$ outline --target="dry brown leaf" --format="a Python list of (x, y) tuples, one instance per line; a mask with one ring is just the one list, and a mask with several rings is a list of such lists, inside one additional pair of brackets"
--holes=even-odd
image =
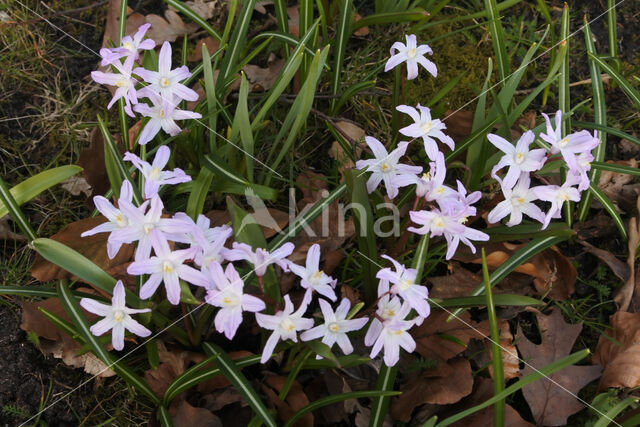
[(262, 67), (252, 64), (248, 64), (243, 67), (244, 72), (250, 85), (250, 90), (254, 92), (259, 91), (264, 91), (268, 90), (273, 86), (279, 75), (284, 65), (285, 60), (281, 58), (277, 58), (275, 54), (271, 53), (267, 61), (267, 67)]
[[(69, 319), (61, 304), (59, 298), (49, 298), (44, 300), (35, 302), (24, 301), (20, 303), (22, 308), (22, 319), (20, 327), (25, 331), (34, 333), (40, 337), (40, 350), (46, 355), (51, 355), (62, 360), (66, 365), (78, 368), (83, 368), (86, 373), (100, 377), (112, 377), (116, 373), (110, 369), (90, 351), (78, 356), (81, 346), (68, 335), (59, 329), (42, 314), (39, 307), (44, 309), (68, 321)], [(96, 316), (85, 312), (89, 320), (93, 320)], [(86, 292), (92, 292), (87, 289), (81, 289)]]
[[(509, 323), (506, 321), (501, 321), (500, 328), (499, 342), (501, 347), (502, 361), (505, 380), (509, 380), (520, 376), (520, 372), (518, 352), (514, 343), (514, 338), (510, 330)], [(491, 361), (492, 354), (491, 350), (492, 342), (487, 341), (486, 346)], [(493, 363), (489, 367), (490, 376), (491, 375), (493, 379)]]
[(473, 123), (473, 113), (470, 111), (462, 110), (456, 111), (448, 110), (445, 114), (445, 118), (444, 122), (447, 127), (446, 134), (452, 137), (455, 142), (459, 142), (471, 134)]
[(210, 55), (219, 49), (219, 41), (211, 36), (209, 36), (199, 40), (196, 44), (193, 54), (192, 52), (187, 58), (188, 61), (193, 62), (198, 62), (202, 60), (202, 45), (205, 45)]
[[(569, 416), (583, 409), (584, 405), (574, 397), (583, 387), (600, 376), (601, 370), (600, 366), (569, 366), (550, 375), (550, 379), (544, 378), (527, 385), (523, 389), (523, 393), (537, 424), (554, 426), (565, 425)], [(540, 345), (534, 344), (525, 337), (519, 325), (518, 328), (518, 348), (523, 358), (527, 363), (521, 372), (523, 376), (533, 373), (534, 369), (541, 369), (549, 364), (566, 356), (570, 353), (575, 341), (582, 330), (582, 324), (569, 324), (565, 322), (560, 309), (556, 309), (549, 315), (537, 314), (538, 324), (542, 338)]]
[[(635, 262), (638, 245), (640, 244), (640, 223), (635, 216), (628, 221), (628, 240), (627, 244), (628, 252), (627, 263), (629, 275), (623, 286), (617, 290), (614, 299), (620, 311), (627, 311), (633, 300), (634, 303), (634, 309), (638, 310), (638, 300), (640, 297), (640, 284), (637, 282), (639, 277), (636, 273)], [(636, 202), (640, 212), (640, 195)]]
[[(199, 393), (206, 394), (211, 393), (229, 386), (230, 384), (224, 376), (220, 375), (212, 378), (206, 381), (199, 383), (196, 389)], [(234, 352), (229, 352), (229, 356), (232, 360), (236, 360), (241, 358), (245, 358), (253, 355), (253, 353), (246, 351), (232, 351)]]
[[(118, 40), (120, 8), (121, 2), (120, 0), (110, 0), (109, 2), (105, 26), (105, 31), (103, 38), (102, 47), (112, 47), (111, 42)], [(127, 17), (125, 29), (125, 35), (132, 35), (137, 31), (139, 26), (143, 25), (145, 22), (144, 16), (135, 12), (129, 7), (127, 7)]]
[[(475, 381), (473, 394), (464, 400), (461, 405), (455, 407), (455, 412), (459, 412), (482, 403), (494, 396), (493, 381), (483, 377), (477, 376)], [(453, 424), (452, 427), (485, 427), (494, 424), (494, 404), (471, 415)], [(532, 424), (522, 419), (519, 413), (509, 405), (506, 405), (505, 418), (504, 425), (510, 427), (524, 427), (533, 426)]]
[(631, 388), (640, 386), (640, 313), (629, 313), (618, 310), (610, 319), (610, 325), (605, 333), (614, 340), (620, 343), (620, 345), (601, 335), (592, 362), (602, 365), (604, 369), (599, 387), (603, 389), (608, 387)]
[(129, 150), (133, 151), (135, 142), (142, 128), (143, 121), (139, 119), (133, 126), (129, 128), (128, 132), (129, 144)]
[(91, 131), (90, 138), (90, 143), (89, 147), (82, 150), (78, 160), (78, 165), (83, 168), (82, 175), (88, 184), (93, 190), (93, 195), (101, 195), (106, 193), (110, 187), (108, 176), (105, 165), (104, 141), (101, 133), (97, 127)]
[(84, 177), (73, 176), (61, 182), (61, 187), (66, 190), (70, 192), (74, 196), (78, 196), (83, 193), (86, 197), (90, 197), (92, 194), (92, 187), (88, 183)]
[(455, 403), (472, 392), (473, 386), (473, 378), (470, 363), (467, 359), (459, 358), (446, 363), (439, 363), (436, 368), (425, 370), (419, 375), (414, 377), (406, 384), (400, 387), (402, 394), (392, 400), (391, 409), (391, 414), (394, 419), (405, 422), (410, 421), (413, 410), (418, 406), (426, 403), (444, 405)]
[(216, 390), (202, 397), (202, 406), (210, 411), (215, 412), (226, 406), (237, 402), (246, 405), (240, 393), (233, 387), (229, 386), (219, 390)]
[[(365, 26), (365, 27), (360, 28), (353, 33), (354, 36), (362, 37), (368, 35), (370, 31), (369, 32), (369, 28)], [(363, 17), (359, 13), (355, 13), (355, 22), (360, 21)]]
[(222, 427), (223, 425), (221, 420), (209, 410), (201, 407), (195, 407), (190, 404), (184, 399), (175, 399), (172, 403), (169, 411), (172, 418), (172, 422), (175, 427), (191, 427), (195, 425), (205, 427)]
[(157, 340), (158, 354), (160, 363), (158, 368), (146, 370), (144, 374), (144, 377), (149, 386), (158, 396), (162, 397), (173, 380), (184, 372), (191, 364), (201, 362), (205, 358), (203, 354), (186, 351), (168, 350), (161, 340)]
[[(634, 210), (636, 204), (636, 200), (640, 192), (638, 185), (633, 184), (634, 177), (629, 174), (610, 171), (601, 171), (598, 187), (604, 192), (618, 209), (622, 212), (630, 212)], [(629, 160), (607, 161), (609, 163), (636, 168), (638, 167), (638, 162), (634, 159)]]
[[(534, 277), (534, 286), (540, 295), (547, 295), (553, 299), (558, 300), (566, 299), (575, 292), (575, 283), (577, 276), (577, 271), (568, 258), (563, 255), (556, 247), (552, 246), (535, 255), (526, 262), (518, 266), (514, 271)], [(490, 243), (483, 246), (487, 253), (487, 264), (491, 270), (500, 266), (510, 258), (522, 245), (516, 245), (508, 243)], [(454, 258), (460, 261), (482, 264), (481, 258), (467, 250), (457, 252)]]
[(202, 18), (208, 20), (222, 12), (224, 7), (224, 2), (217, 0), (211, 0), (207, 1), (203, 0), (191, 0), (184, 2), (188, 7)]
[[(293, 414), (310, 403), (299, 382), (294, 381), (286, 397), (284, 402), (278, 398), (278, 394), (286, 382), (286, 378), (281, 376), (272, 375), (266, 377), (264, 383), (261, 385), (271, 404), (276, 407), (279, 416), (282, 421), (286, 421), (291, 418)], [(294, 425), (299, 427), (314, 425), (314, 418), (312, 413), (307, 413)]]
[[(344, 138), (349, 142), (354, 141), (355, 158), (359, 158), (362, 152), (363, 140), (365, 133), (363, 129), (349, 121), (342, 120), (335, 123), (336, 127), (340, 133), (349, 138)], [(341, 175), (341, 182), (344, 182), (344, 171), (355, 168), (355, 164), (349, 155), (345, 153), (343, 147), (338, 141), (334, 141), (329, 151), (329, 156), (337, 162), (338, 168)]]
[[(488, 336), (489, 331), (487, 322), (478, 323), (471, 320), (469, 312), (465, 311), (449, 322), (446, 321), (450, 313), (440, 310), (433, 310), (429, 317), (429, 321), (425, 321), (419, 326), (412, 329), (411, 333), (416, 343), (416, 351), (425, 358), (436, 360), (440, 363), (443, 363), (465, 350), (466, 346), (472, 338), (482, 340)], [(442, 334), (455, 338), (458, 342), (443, 337)], [(459, 343), (460, 342), (464, 343), (464, 346)]]
[[(104, 217), (92, 217), (83, 219), (69, 224), (61, 231), (52, 236), (51, 239), (64, 244), (80, 253), (104, 270), (106, 270), (130, 261), (134, 253), (134, 247), (131, 245), (123, 245), (118, 253), (113, 259), (109, 259), (107, 253), (107, 243), (108, 233), (100, 233), (92, 236), (80, 237), (83, 232), (89, 230), (106, 221)], [(72, 274), (52, 263), (37, 255), (34, 263), (30, 271), (33, 277), (42, 282), (46, 282), (56, 279), (73, 278)]]
[(161, 44), (165, 41), (173, 42), (179, 37), (194, 32), (199, 28), (197, 24), (193, 23), (186, 24), (175, 10), (167, 9), (164, 14), (164, 18), (155, 14), (146, 15), (145, 19), (147, 23), (151, 24), (151, 27), (147, 33), (147, 37), (153, 39), (157, 44)]
[(8, 223), (9, 219), (9, 215), (5, 215), (4, 217), (0, 218), (0, 240), (26, 241), (27, 239), (22, 235), (13, 232)]

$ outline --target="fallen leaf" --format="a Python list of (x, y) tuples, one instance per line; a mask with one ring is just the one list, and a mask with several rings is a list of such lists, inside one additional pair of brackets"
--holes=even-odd
[[(550, 377), (540, 379), (524, 387), (523, 394), (530, 408), (537, 425), (561, 426), (567, 424), (567, 417), (583, 409), (584, 405), (574, 397), (583, 387), (600, 376), (601, 366), (569, 366), (554, 373)], [(582, 330), (582, 324), (569, 324), (565, 322), (560, 309), (556, 309), (549, 315), (537, 314), (538, 324), (542, 338), (540, 345), (534, 344), (526, 338), (518, 325), (518, 349), (526, 363), (521, 375), (525, 376), (552, 363), (570, 354), (575, 341)]]
[(202, 406), (210, 411), (215, 412), (228, 405), (238, 402), (246, 405), (240, 393), (233, 387), (229, 386), (219, 390), (216, 390), (202, 397)]
[(89, 147), (82, 149), (79, 156), (78, 165), (83, 168), (82, 175), (88, 184), (93, 190), (92, 195), (104, 195), (111, 187), (105, 165), (104, 141), (101, 133), (97, 127), (91, 131), (90, 138), (90, 143)]
[[(629, 174), (603, 170), (600, 175), (598, 186), (613, 203), (622, 213), (627, 212), (631, 212), (635, 207), (637, 198), (640, 193), (638, 186), (633, 184), (634, 176)], [(639, 163), (634, 159), (629, 160), (607, 161), (607, 163), (637, 168)]]
[[(103, 37), (102, 47), (112, 47), (112, 43), (119, 39), (119, 21), (121, 0), (110, 0), (107, 11), (107, 15), (105, 25), (105, 31)], [(134, 12), (130, 7), (127, 7), (127, 18), (125, 28), (125, 35), (132, 35), (137, 31), (139, 26), (145, 23), (145, 17), (139, 13)]]
[(391, 408), (391, 414), (393, 418), (403, 422), (409, 422), (413, 411), (417, 406), (428, 403), (432, 404), (445, 405), (455, 403), (472, 392), (473, 386), (473, 379), (470, 362), (464, 358), (459, 358), (446, 363), (439, 363), (436, 368), (425, 370), (419, 375), (414, 377), (406, 384), (400, 387), (401, 395), (392, 399)]
[(184, 350), (168, 350), (165, 345), (161, 340), (156, 340), (158, 348), (158, 354), (160, 363), (158, 367), (146, 370), (143, 377), (150, 387), (158, 396), (162, 397), (173, 380), (183, 373), (191, 364), (200, 362), (205, 359), (204, 355)]
[(222, 13), (224, 7), (224, 3), (219, 0), (212, 0), (208, 1), (202, 0), (192, 0), (184, 2), (188, 7), (203, 19), (208, 20), (217, 15)]
[(179, 37), (196, 31), (200, 27), (194, 23), (185, 24), (176, 11), (169, 9), (167, 9), (164, 14), (164, 18), (155, 14), (146, 15), (145, 20), (147, 23), (151, 24), (151, 27), (147, 33), (147, 37), (152, 39), (159, 45), (166, 41), (173, 42)]
[[(79, 354), (82, 346), (65, 333), (56, 327), (38, 308), (42, 308), (66, 320), (70, 321), (58, 298), (49, 298), (44, 300), (34, 302), (22, 301), (20, 304), (22, 308), (22, 319), (20, 327), (25, 331), (35, 333), (39, 338), (39, 349), (46, 355), (50, 355), (63, 361), (66, 365), (82, 369), (87, 373), (100, 377), (109, 377), (114, 376), (115, 372), (106, 366), (103, 362), (90, 352)], [(84, 311), (90, 321), (94, 320), (96, 316)], [(92, 292), (87, 289), (81, 289), (86, 292)]]
[[(280, 400), (277, 393), (281, 391), (287, 379), (281, 376), (272, 375), (266, 377), (264, 382), (261, 386), (272, 405), (276, 407), (279, 416), (282, 421), (286, 421), (292, 417), (296, 412), (310, 403), (299, 382), (294, 380), (294, 381), (284, 401)], [(295, 426), (314, 426), (314, 418), (312, 413), (306, 413), (299, 421), (295, 423)]]
[[(80, 253), (104, 270), (123, 264), (132, 260), (134, 249), (134, 245), (123, 245), (118, 253), (113, 259), (109, 259), (107, 253), (107, 243), (108, 233), (99, 233), (93, 236), (81, 237), (82, 233), (103, 223), (107, 220), (102, 217), (90, 217), (73, 222), (69, 224), (61, 231), (50, 237), (51, 239), (64, 244)], [(33, 277), (42, 282), (47, 282), (56, 279), (73, 278), (72, 274), (52, 263), (37, 255), (30, 271)]]
[(142, 128), (143, 121), (142, 120), (138, 120), (134, 125), (129, 128), (128, 132), (129, 146), (129, 150), (133, 151), (135, 142)]
[[(360, 28), (353, 33), (354, 36), (363, 37), (369, 34), (369, 28), (365, 26)], [(355, 16), (355, 20), (356, 22), (361, 20), (362, 18), (361, 14), (356, 13)]]
[[(340, 371), (332, 370), (325, 370), (322, 375), (318, 375), (311, 384), (305, 387), (305, 395), (312, 401), (331, 395), (354, 391)], [(317, 425), (339, 425), (343, 420), (349, 419), (350, 415), (357, 411), (364, 411), (365, 409), (358, 403), (357, 399), (348, 399), (343, 401), (337, 402), (323, 407), (314, 412), (314, 420)]]
[(421, 355), (426, 358), (438, 361), (438, 363), (443, 363), (459, 354), (466, 349), (466, 346), (471, 339), (484, 340), (489, 334), (488, 324), (486, 321), (479, 323), (472, 321), (469, 314), (466, 310), (449, 322), (446, 321), (450, 313), (440, 310), (433, 310), (428, 318), (429, 320), (416, 327), (411, 330), (411, 334), (416, 342), (416, 351)]
[[(227, 387), (231, 384), (229, 382), (223, 375), (218, 375), (206, 381), (199, 383), (196, 388), (197, 391), (202, 394), (208, 394)], [(233, 360), (236, 360), (241, 358), (245, 358), (253, 355), (253, 353), (246, 351), (234, 351), (228, 353), (230, 358)]]
[[(632, 302), (634, 302), (634, 309), (640, 308), (638, 301), (640, 294), (640, 286), (637, 282), (639, 278), (636, 274), (635, 264), (637, 249), (640, 244), (640, 221), (635, 217), (631, 217), (628, 223), (628, 240), (627, 244), (628, 252), (627, 260), (628, 272), (628, 277), (623, 286), (615, 292), (614, 299), (620, 311), (627, 311)], [(640, 195), (637, 199), (637, 206), (640, 210)]]
[[(553, 246), (535, 255), (526, 262), (516, 267), (514, 271), (529, 275), (535, 279), (533, 283), (539, 295), (547, 295), (554, 300), (564, 300), (570, 297), (575, 291), (575, 282), (577, 278), (577, 272), (570, 260), (559, 251), (557, 247)], [(487, 266), (492, 270), (502, 265), (522, 246), (504, 242), (502, 243), (490, 243), (483, 246), (487, 253)], [(467, 250), (460, 250), (454, 257), (458, 261), (482, 264), (481, 258)]]
[[(460, 405), (456, 405), (454, 411), (459, 412), (480, 404), (494, 396), (493, 381), (483, 377), (477, 376), (475, 381), (473, 394), (468, 397)], [(485, 427), (494, 424), (494, 414), (495, 406), (491, 405), (453, 424), (452, 427)], [(505, 416), (504, 425), (510, 427), (521, 427), (534, 426), (521, 418), (520, 414), (514, 408), (507, 404), (505, 407)]]
[(70, 192), (74, 196), (78, 196), (83, 193), (86, 197), (90, 197), (92, 194), (92, 187), (88, 183), (85, 178), (76, 176), (72, 176), (61, 183), (61, 187), (66, 190)]
[(611, 387), (623, 388), (632, 388), (640, 386), (640, 313), (629, 313), (618, 310), (610, 319), (610, 326), (605, 332), (609, 339), (603, 335), (599, 338), (598, 344), (593, 357), (593, 362), (603, 366), (604, 370), (599, 385), (600, 389)]
[[(500, 329), (499, 342), (501, 349), (503, 367), (504, 377), (506, 381), (520, 376), (520, 372), (518, 352), (514, 343), (514, 338), (510, 330), (509, 322), (505, 321), (500, 321)], [(490, 362), (492, 359), (492, 354), (491, 350), (492, 346), (491, 342), (487, 340), (486, 344)], [(493, 364), (489, 364), (489, 371), (492, 378), (493, 378)]]
[(219, 49), (219, 41), (211, 36), (209, 36), (199, 40), (196, 44), (194, 51), (187, 58), (188, 61), (193, 62), (198, 62), (202, 60), (202, 45), (205, 45), (209, 54), (213, 54), (215, 52)]
[(585, 247), (585, 250), (595, 256), (602, 261), (609, 267), (616, 277), (618, 277), (621, 281), (625, 282), (629, 279), (630, 273), (629, 266), (624, 262), (620, 260), (610, 252), (596, 247), (585, 241), (579, 239), (578, 242)]
[(175, 399), (172, 403), (170, 409), (170, 414), (172, 418), (172, 422), (175, 427), (190, 427), (196, 424), (203, 427), (222, 427), (223, 425), (221, 420), (209, 410), (201, 407), (195, 407), (190, 404), (184, 399)]
[[(348, 121), (343, 120), (335, 123), (336, 128), (347, 141), (353, 143), (353, 149), (355, 152), (355, 158), (359, 158), (362, 152), (363, 143), (363, 139), (365, 135), (365, 131), (361, 128), (353, 123)], [(335, 160), (338, 166), (339, 173), (341, 174), (341, 182), (344, 182), (344, 171), (355, 168), (355, 164), (349, 155), (345, 153), (343, 147), (338, 141), (334, 141), (329, 151), (329, 156)]]
[(251, 91), (264, 91), (268, 90), (272, 87), (279, 76), (284, 64), (284, 59), (275, 57), (275, 54), (271, 53), (268, 58), (267, 63), (267, 67), (263, 68), (259, 66), (251, 64), (248, 64), (243, 67), (244, 72), (250, 85)]
[(447, 127), (446, 133), (453, 138), (455, 142), (459, 142), (471, 134), (473, 123), (473, 114), (471, 111), (461, 110), (456, 111), (448, 110), (445, 114), (445, 118), (444, 122)]

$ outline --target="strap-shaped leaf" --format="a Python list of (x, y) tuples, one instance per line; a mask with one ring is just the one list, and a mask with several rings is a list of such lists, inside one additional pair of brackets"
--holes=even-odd
[(370, 414), (369, 427), (379, 427), (383, 425), (386, 417), (391, 396), (396, 395), (401, 393), (393, 391), (395, 381), (398, 370), (397, 365), (390, 367), (383, 363), (381, 366), (376, 383), (376, 389), (375, 393), (378, 393), (373, 401)]
[(222, 373), (225, 377), (243, 397), (248, 404), (252, 408), (256, 415), (260, 417), (264, 424), (271, 427), (275, 427), (278, 425), (256, 392), (251, 386), (249, 382), (232, 359), (218, 345), (206, 342), (203, 345), (205, 352), (210, 355), (215, 356), (215, 361)]

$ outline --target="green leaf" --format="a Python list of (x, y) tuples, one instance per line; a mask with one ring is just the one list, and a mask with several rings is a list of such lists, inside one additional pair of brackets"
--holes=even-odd
[(508, 76), (510, 71), (509, 58), (507, 54), (505, 42), (505, 34), (501, 23), (496, 0), (485, 0), (484, 3), (487, 16), (489, 30), (490, 32), (497, 64), (501, 81), (504, 83)]
[(626, 227), (615, 206), (612, 202), (601, 189), (592, 183), (589, 188), (589, 190), (593, 195), (603, 206), (614, 222), (624, 240), (628, 240), (628, 235)]
[(541, 369), (522, 378), (503, 390), (500, 394), (495, 395), (491, 398), (482, 403), (464, 411), (461, 411), (437, 424), (437, 427), (445, 427), (454, 423), (468, 416), (497, 402), (506, 398), (527, 385), (541, 378), (550, 376), (553, 373), (578, 362), (590, 354), (589, 350), (586, 349), (569, 355), (550, 364)]
[(369, 427), (382, 427), (384, 423), (387, 414), (391, 396), (395, 394), (401, 394), (393, 391), (395, 380), (398, 370), (398, 366), (397, 365), (390, 367), (383, 363), (381, 366), (376, 383), (376, 392), (380, 393), (373, 401), (370, 414)]
[[(167, 389), (164, 396), (163, 401), (167, 407), (170, 403), (177, 395), (194, 387), (203, 382), (222, 374), (218, 366), (213, 363), (218, 357), (214, 355), (207, 358), (201, 362), (191, 367), (172, 382)], [(240, 359), (234, 362), (239, 369), (259, 363), (261, 356), (257, 355)]]
[(293, 415), (284, 425), (285, 427), (289, 427), (294, 425), (296, 421), (306, 414), (324, 406), (330, 405), (331, 404), (345, 401), (349, 399), (371, 398), (382, 395), (393, 396), (401, 394), (400, 392), (363, 391), (343, 393), (329, 396), (317, 400), (302, 408)]
[(611, 171), (623, 174), (627, 174), (635, 176), (640, 176), (640, 169), (636, 167), (625, 166), (613, 163), (595, 161), (591, 163), (593, 169)]
[[(240, 186), (243, 194), (248, 194), (249, 190), (253, 194), (265, 200), (276, 200), (278, 196), (278, 191), (268, 186), (251, 183), (232, 169), (223, 161), (212, 154), (203, 156), (202, 160), (203, 166), (216, 174), (221, 179), (225, 181), (229, 181), (237, 186), (231, 190), (227, 192), (234, 194), (238, 192), (237, 187)], [(217, 189), (222, 192), (226, 192), (224, 186), (218, 186)]]
[[(295, 364), (288, 375), (284, 384), (278, 396), (281, 401), (285, 401), (286, 397), (305, 362), (314, 352), (310, 349), (303, 350), (298, 357)], [(337, 364), (331, 367), (340, 365), (336, 363)]]
[(323, 343), (319, 340), (314, 340), (305, 342), (305, 346), (306, 346), (315, 354), (321, 356), (321, 357), (330, 361), (335, 365), (333, 366), (339, 368), (341, 367), (338, 359), (332, 352), (330, 347)]
[(243, 50), (246, 43), (246, 37), (253, 12), (256, 0), (247, 0), (243, 2), (242, 9), (238, 17), (229, 43), (221, 62), (216, 87), (219, 97), (225, 95), (224, 87), (236, 77), (231, 74), (239, 61), (239, 57)]
[(243, 71), (241, 74), (241, 82), (239, 92), (238, 102), (235, 115), (230, 139), (235, 142), (240, 138), (244, 152), (248, 181), (252, 182), (253, 178), (254, 162), (253, 164), (254, 143), (248, 109), (248, 94), (249, 90), (246, 76)]
[[(352, 355), (341, 356), (337, 358), (340, 366), (343, 368), (355, 367), (370, 362), (370, 357), (351, 354)], [(321, 359), (317, 360), (314, 358), (308, 359), (302, 365), (301, 369), (311, 369), (309, 370), (328, 369), (335, 368), (335, 363), (329, 360), (325, 359)]]
[(267, 426), (277, 427), (277, 424), (264, 404), (256, 392), (251, 386), (249, 382), (231, 358), (217, 345), (206, 342), (202, 344), (204, 349), (210, 355), (215, 356), (215, 360), (220, 370), (225, 377), (243, 397), (245, 401), (253, 410), (256, 415), (260, 417)]
[(589, 60), (594, 62), (601, 69), (611, 77), (629, 97), (632, 100), (636, 107), (640, 107), (640, 92), (631, 85), (628, 80), (624, 77), (614, 68), (597, 55), (595, 51), (588, 51)]
[(419, 8), (415, 8), (407, 11), (378, 13), (372, 15), (366, 16), (354, 23), (352, 30), (354, 32), (361, 28), (368, 26), (378, 25), (398, 22), (419, 21), (428, 17), (429, 13), (423, 9)]
[(197, 219), (198, 215), (202, 213), (208, 192), (209, 192), (214, 175), (212, 171), (207, 168), (202, 168), (197, 177), (193, 182), (187, 203), (186, 212), (194, 221)]
[(90, 345), (95, 355), (103, 361), (107, 366), (115, 371), (119, 377), (123, 379), (129, 384), (149, 398), (155, 404), (160, 404), (160, 400), (144, 380), (137, 375), (128, 367), (122, 363), (115, 361), (98, 340), (90, 331), (89, 325), (83, 314), (79, 304), (66, 284), (60, 282), (57, 286), (58, 294), (63, 307), (65, 311), (72, 321), (81, 337)]
[[(467, 297), (450, 298), (442, 300), (429, 299), (430, 304), (432, 304), (440, 308), (457, 308), (482, 307), (486, 304), (486, 300), (484, 296), (471, 296)], [(494, 305), (499, 306), (529, 306), (544, 305), (544, 302), (527, 296), (506, 294), (498, 294), (493, 296)]]
[(0, 176), (0, 208), (6, 209), (7, 212), (11, 213), (13, 219), (28, 239), (33, 240), (37, 238), (37, 236), (26, 217), (22, 211), (2, 178)]
[[(352, 0), (340, 0), (340, 13), (338, 17), (338, 22), (336, 34), (334, 38), (334, 57), (332, 75), (332, 95), (336, 95), (340, 89), (340, 80), (343, 64), (346, 54), (346, 47), (350, 34), (350, 30), (352, 6)], [(337, 99), (335, 97), (331, 103), (331, 109), (334, 110)]]
[[(18, 205), (19, 206), (29, 201), (44, 191), (54, 186), (68, 178), (82, 171), (81, 166), (72, 165), (68, 165), (47, 170), (39, 173), (27, 179), (16, 185), (9, 190)], [(0, 203), (0, 219), (10, 212), (4, 203)]]

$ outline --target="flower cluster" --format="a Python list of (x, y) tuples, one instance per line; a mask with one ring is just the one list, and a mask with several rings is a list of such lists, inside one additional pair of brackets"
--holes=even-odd
[[(197, 119), (202, 117), (199, 113), (178, 109), (177, 105), (183, 100), (196, 102), (198, 94), (180, 82), (191, 76), (188, 67), (182, 66), (172, 70), (171, 49), (170, 43), (165, 41), (160, 50), (157, 72), (134, 65), (141, 62), (140, 51), (153, 49), (156, 45), (152, 39), (143, 39), (151, 24), (143, 24), (133, 37), (124, 36), (119, 47), (100, 49), (101, 66), (111, 66), (111, 72), (95, 71), (91, 73), (92, 79), (98, 83), (115, 87), (115, 92), (107, 108), (111, 107), (119, 98), (125, 101), (125, 113), (134, 118), (134, 111), (149, 119), (139, 136), (139, 144), (144, 145), (153, 139), (160, 129), (172, 136), (177, 135), (181, 130), (175, 120)], [(147, 98), (152, 104), (139, 102), (140, 98)], [(145, 82), (144, 87), (139, 79)]]
[[(589, 187), (589, 179), (587, 175), (594, 157), (591, 152), (599, 143), (599, 139), (585, 130), (563, 136), (561, 131), (562, 111), (556, 111), (554, 129), (548, 116), (543, 113), (546, 123), (546, 133), (541, 133), (540, 138), (550, 144), (549, 150), (542, 148), (528, 149), (535, 139), (535, 134), (531, 131), (525, 132), (515, 145), (495, 134), (488, 134), (488, 140), (504, 154), (492, 170), (491, 174), (500, 184), (504, 199), (488, 214), (488, 222), (495, 223), (509, 215), (508, 226), (520, 224), (524, 215), (542, 223), (542, 230), (547, 227), (552, 218), (560, 218), (563, 204), (568, 201), (580, 201), (580, 193)], [(548, 184), (531, 187), (531, 176), (541, 169), (550, 157), (559, 153), (569, 169), (566, 178), (561, 186)], [(551, 206), (546, 214), (533, 202), (537, 200), (550, 202)], [(508, 166), (507, 171), (501, 179), (496, 172)]]

